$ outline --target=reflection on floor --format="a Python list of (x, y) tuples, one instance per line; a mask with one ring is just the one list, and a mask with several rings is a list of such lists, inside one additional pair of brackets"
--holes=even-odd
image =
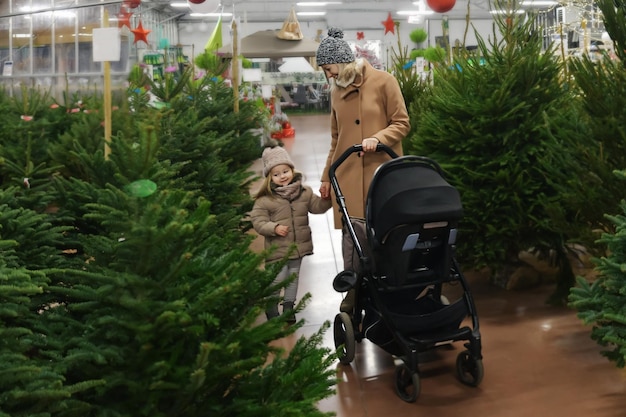
[[(467, 274), (477, 307), (483, 344), (484, 379), (479, 387), (471, 388), (457, 381), (455, 367), (456, 356), (463, 348), (462, 344), (441, 347), (420, 357), (421, 394), (415, 403), (405, 403), (394, 392), (394, 362), (392, 357), (367, 340), (357, 344), (356, 357), (350, 365), (336, 364), (338, 382), (336, 395), (321, 402), (318, 407), (325, 412), (333, 412), (339, 417), (427, 416), (445, 417), (472, 416), (505, 417), (620, 417), (626, 416), (626, 374), (600, 355), (600, 347), (590, 339), (590, 328), (583, 326), (573, 310), (548, 306), (544, 303), (553, 288), (545, 287), (517, 292), (503, 290), (489, 284), (483, 276)], [(299, 333), (307, 335), (316, 332), (325, 321), (334, 321), (342, 295), (333, 291), (331, 282), (341, 266), (340, 232), (332, 228), (332, 213), (322, 215), (311, 215), (315, 253), (305, 259), (301, 272), (299, 294), (311, 293), (312, 299), (300, 316), (306, 323)], [(328, 115), (289, 117), (297, 135), (284, 141), (297, 169), (304, 173), (305, 181), (317, 192), (330, 141)], [(334, 349), (332, 330), (325, 332), (325, 344)], [(296, 338), (278, 341), (288, 349)]]

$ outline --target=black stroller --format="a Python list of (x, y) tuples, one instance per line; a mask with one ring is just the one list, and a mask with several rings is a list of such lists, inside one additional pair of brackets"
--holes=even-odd
[[(417, 156), (398, 156), (389, 147), (379, 144), (376, 152), (384, 151), (392, 158), (380, 166), (373, 177), (366, 200), (365, 221), (351, 218), (335, 174), (336, 170), (351, 154), (362, 151), (362, 145), (355, 145), (344, 152), (331, 166), (329, 176), (341, 211), (344, 224), (349, 232), (360, 261), (359, 271), (342, 271), (334, 278), (333, 287), (337, 292), (355, 291), (354, 311), (337, 313), (334, 322), (334, 341), (340, 362), (347, 365), (355, 358), (355, 343), (366, 338), (403, 362), (395, 371), (395, 391), (406, 402), (415, 402), (420, 394), (419, 354), (442, 345), (464, 340), (464, 350), (457, 355), (456, 368), (458, 379), (468, 386), (478, 386), (484, 375), (478, 319), (473, 300), (466, 281), (460, 270), (454, 255), (458, 221), (462, 218), (462, 206), (458, 191), (444, 180), (440, 166), (429, 158)], [(450, 301), (441, 293), (444, 286), (452, 286), (461, 283), (462, 294), (455, 300)], [(471, 327), (462, 323), (471, 317)]]

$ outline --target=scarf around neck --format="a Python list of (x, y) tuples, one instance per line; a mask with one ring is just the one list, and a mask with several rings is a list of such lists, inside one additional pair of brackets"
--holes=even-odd
[(283, 186), (277, 186), (272, 183), (272, 188), (275, 193), (279, 196), (289, 201), (293, 201), (300, 196), (302, 190), (301, 181), (301, 175), (296, 175), (293, 181), (287, 185)]

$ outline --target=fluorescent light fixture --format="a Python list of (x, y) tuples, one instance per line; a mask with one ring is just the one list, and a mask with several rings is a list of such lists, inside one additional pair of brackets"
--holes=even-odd
[(431, 10), (406, 10), (404, 11), (397, 11), (396, 13), (397, 15), (406, 16), (428, 15), (435, 13)]
[(321, 7), (329, 5), (333, 5), (342, 4), (342, 2), (337, 2), (333, 1), (327, 2), (317, 2), (312, 1), (308, 2), (297, 2), (296, 4), (297, 6), (308, 7)]
[(232, 16), (232, 13), (230, 12), (224, 12), (222, 13), (190, 13), (189, 16), (192, 17), (211, 17), (228, 16)]
[[(511, 10), (507, 11), (503, 10), (490, 10), (490, 13), (493, 14), (510, 14), (514, 12)], [(523, 14), (526, 12), (523, 10), (517, 10), (516, 9), (515, 14)]]
[(324, 11), (321, 11), (317, 12), (297, 12), (296, 14), (299, 16), (322, 16), (326, 15), (326, 12)]
[(529, 0), (525, 1), (522, 1), (521, 4), (523, 6), (553, 6), (558, 4), (557, 1), (551, 0)]
[(30, 38), (30, 34), (21, 34), (17, 33), (19, 34), (13, 34), (12, 36), (15, 38)]
[(177, 8), (188, 8), (188, 3), (186, 2), (171, 2), (170, 5), (170, 7)]
[(20, 12), (26, 13), (39, 14), (39, 13), (47, 15), (52, 15), (55, 17), (65, 17), (74, 18), (76, 17), (76, 13), (72, 11), (68, 10), (58, 10), (54, 11), (49, 8), (41, 6), (36, 6), (32, 7), (28, 6), (20, 7)]

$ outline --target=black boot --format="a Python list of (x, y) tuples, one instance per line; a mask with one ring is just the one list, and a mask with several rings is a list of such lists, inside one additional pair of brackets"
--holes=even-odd
[(278, 306), (276, 305), (273, 306), (265, 311), (266, 317), (269, 321), (271, 319), (279, 316)]
[(292, 302), (284, 302), (283, 305), (283, 313), (286, 314), (284, 313), (290, 314), (290, 315), (287, 321), (288, 324), (295, 324), (296, 322), (296, 318), (294, 312), (293, 314), (294, 303)]

